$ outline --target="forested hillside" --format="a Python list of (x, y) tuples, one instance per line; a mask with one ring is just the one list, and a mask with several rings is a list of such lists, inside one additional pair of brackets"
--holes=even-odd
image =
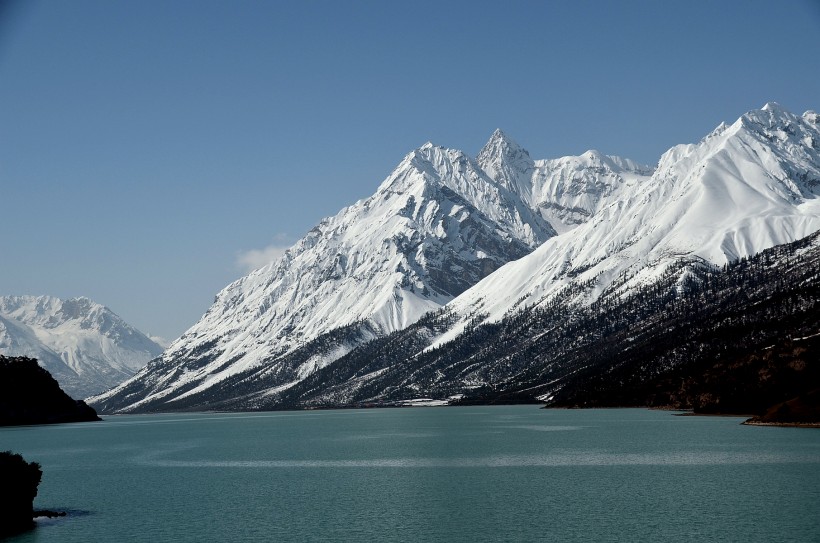
[[(472, 328), (458, 340), (416, 356), (433, 328), (448, 316), (444, 313), (429, 317), (416, 326), (352, 352), (338, 363), (288, 391), (291, 405), (332, 402), (332, 382), (337, 382), (342, 401), (374, 401), (380, 389), (389, 391), (381, 399), (389, 400), (415, 395), (439, 397), (465, 393), (464, 402), (497, 402), (534, 401), (539, 397), (551, 405), (572, 406), (646, 405), (691, 408), (701, 412), (762, 413), (767, 407), (820, 386), (820, 309), (820, 250), (817, 234), (797, 242), (775, 248), (719, 269), (697, 261), (683, 261), (662, 280), (623, 299), (605, 295), (589, 307), (570, 307), (557, 300), (548, 307), (523, 311), (500, 322)], [(360, 377), (357, 388), (345, 383)], [(490, 383), (472, 389), (471, 382)], [(309, 386), (314, 382), (330, 394)]]

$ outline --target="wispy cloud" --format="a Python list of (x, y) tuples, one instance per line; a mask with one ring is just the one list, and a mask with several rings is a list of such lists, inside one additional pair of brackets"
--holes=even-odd
[(170, 345), (170, 341), (169, 341), (163, 337), (155, 335), (149, 335), (148, 337), (157, 344), (164, 349), (168, 347)]
[(279, 259), (292, 244), (287, 235), (283, 234), (278, 234), (275, 238), (273, 243), (261, 249), (252, 249), (238, 252), (236, 260), (236, 266), (244, 272), (248, 273), (271, 263)]

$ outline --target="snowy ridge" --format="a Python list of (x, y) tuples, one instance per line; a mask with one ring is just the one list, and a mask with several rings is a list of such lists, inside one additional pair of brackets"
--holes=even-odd
[(539, 213), (557, 232), (565, 232), (588, 220), (599, 208), (602, 202), (612, 198), (628, 182), (648, 178), (654, 169), (620, 157), (604, 155), (592, 149), (579, 156), (569, 156), (556, 159), (533, 160), (529, 153), (502, 131), (496, 130), (489, 141), (477, 156), (477, 161), (487, 174), (501, 185), (518, 194), (523, 202)]
[(570, 231), (551, 239), (528, 256), (507, 265), (453, 301), (449, 306), (461, 321), (436, 342), (435, 346), (456, 337), (475, 314), (484, 315), (486, 321), (495, 321), (520, 306), (546, 303), (570, 284), (588, 283), (588, 288), (574, 302), (589, 303), (604, 293), (617, 295), (639, 285), (651, 283), (681, 257), (721, 265), (777, 245), (800, 239), (820, 229), (820, 133), (816, 115), (810, 112), (799, 118), (775, 104), (767, 104), (764, 108), (747, 113), (730, 126), (721, 125), (699, 143), (674, 147), (663, 155), (653, 175), (648, 178), (633, 177), (609, 197), (591, 219)]
[(496, 129), (489, 140), (476, 157), (478, 163), (488, 176), (507, 189), (518, 194), (524, 203), (532, 207), (532, 178), (535, 168), (535, 163), (527, 151), (519, 145), (500, 129)]
[(26, 356), (37, 358), (40, 364), (51, 373), (69, 395), (76, 398), (84, 398), (108, 389), (131, 377), (150, 360), (162, 353), (162, 348), (105, 307), (86, 298), (61, 299), (47, 296), (0, 296), (0, 352), (9, 356)]
[(652, 175), (652, 168), (617, 157), (604, 155), (593, 149), (577, 157), (565, 157), (553, 160), (536, 161), (533, 173), (532, 186), (532, 205), (561, 233), (571, 230), (597, 213), (603, 204), (618, 197), (618, 193), (626, 187), (632, 187)]

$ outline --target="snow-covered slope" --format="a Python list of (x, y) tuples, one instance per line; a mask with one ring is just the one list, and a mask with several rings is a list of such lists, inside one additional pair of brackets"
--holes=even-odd
[(597, 151), (591, 150), (579, 156), (572, 156), (551, 160), (536, 161), (532, 181), (532, 206), (562, 234), (585, 222), (599, 211), (601, 206), (619, 197), (620, 191), (625, 188), (635, 186), (650, 176), (653, 172), (652, 168), (619, 157), (603, 155)]
[(460, 321), (435, 343), (440, 344), (457, 336), (469, 321), (495, 321), (519, 307), (546, 303), (571, 286), (585, 285), (574, 298), (575, 303), (589, 303), (604, 293), (617, 295), (637, 286), (653, 282), (681, 258), (706, 261), (719, 266), (770, 247), (800, 239), (820, 229), (820, 127), (817, 114), (810, 112), (798, 117), (772, 102), (760, 109), (748, 112), (730, 126), (722, 124), (698, 144), (679, 145), (664, 153), (652, 177), (633, 176), (624, 179), (619, 188), (590, 206), (579, 197), (577, 208), (594, 213), (591, 219), (552, 239), (527, 256), (505, 266), (448, 305)]
[(150, 360), (162, 353), (162, 348), (105, 307), (86, 298), (62, 299), (45, 296), (0, 296), (0, 353), (9, 356), (25, 356), (37, 358), (40, 364), (51, 373), (69, 395), (75, 398), (83, 398), (106, 390), (131, 377)]
[[(199, 393), (233, 375), (264, 364), (272, 365), (270, 379), (276, 386), (287, 386), (345, 354), (360, 343), (405, 327), (429, 311), (442, 306), (505, 263), (521, 257), (556, 233), (549, 224), (513, 191), (489, 177), (475, 160), (461, 152), (427, 144), (407, 155), (371, 196), (324, 220), (284, 254), (279, 261), (255, 271), (225, 288), (202, 319), (166, 350), (160, 363), (134, 378), (149, 383), (150, 398)], [(346, 339), (301, 362), (298, 367), (276, 361), (329, 331), (353, 326)], [(115, 390), (104, 398), (120, 393)]]

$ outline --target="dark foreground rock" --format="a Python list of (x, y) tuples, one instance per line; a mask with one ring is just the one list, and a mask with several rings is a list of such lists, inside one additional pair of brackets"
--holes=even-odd
[(33, 528), (34, 524), (34, 516), (33, 503), (42, 474), (39, 464), (26, 462), (21, 455), (8, 451), (0, 452), (0, 507), (0, 537), (18, 533)]
[(44, 369), (40, 367), (35, 359), (24, 357), (8, 357), (0, 355), (0, 426), (62, 423), (100, 420), (95, 411), (81, 400), (74, 400), (63, 391), (55, 379)]
[(808, 393), (773, 406), (766, 411), (763, 415), (754, 417), (748, 420), (745, 424), (804, 426), (820, 427), (820, 389), (815, 389)]

